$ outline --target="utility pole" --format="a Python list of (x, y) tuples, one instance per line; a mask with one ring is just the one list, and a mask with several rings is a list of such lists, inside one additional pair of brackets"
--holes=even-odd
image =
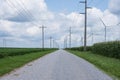
[(85, 0), (85, 25), (84, 38), (84, 51), (88, 50), (86, 49), (87, 41), (87, 0)]
[(43, 26), (38, 28), (42, 28), (42, 48), (44, 51), (44, 28), (47, 28), (42, 25)]
[(84, 51), (86, 51), (87, 38), (87, 0), (83, 1), (80, 1), (80, 3), (84, 3), (85, 5), (85, 13), (81, 13), (81, 14), (85, 14), (85, 21), (84, 25), (85, 23), (84, 34)]
[(85, 20), (84, 25), (85, 23), (84, 34), (84, 51), (88, 50), (87, 49), (86, 47), (87, 45), (87, 9), (92, 7), (87, 7), (87, 0), (83, 1), (81, 1), (79, 2), (85, 4), (85, 12), (80, 14), (84, 14), (85, 16)]
[(50, 37), (50, 48), (52, 48), (52, 37)]
[(71, 28), (70, 26), (69, 35), (69, 47), (71, 50)]

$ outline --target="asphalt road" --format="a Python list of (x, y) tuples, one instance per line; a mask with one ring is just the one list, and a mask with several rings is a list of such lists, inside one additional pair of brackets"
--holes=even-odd
[(109, 77), (109, 76), (104, 73), (88, 62), (78, 57), (63, 50), (58, 50), (60, 51), (57, 51), (53, 53), (47, 55), (39, 59), (27, 64), (21, 68), (14, 71), (9, 74), (5, 75), (4, 76), (0, 78), (0, 80), (111, 80), (113, 79)]

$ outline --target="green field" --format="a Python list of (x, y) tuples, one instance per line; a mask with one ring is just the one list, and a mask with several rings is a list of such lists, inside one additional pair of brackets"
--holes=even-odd
[[(3, 58), (0, 59), (0, 76), (4, 75), (5, 74), (15, 69), (18, 68), (26, 64), (27, 63), (29, 62), (39, 58), (56, 50), (56, 49), (47, 49), (43, 51), (39, 51), (40, 49), (38, 49), (36, 50), (36, 49), (33, 49), (32, 51), (31, 49), (5, 49), (8, 50), (7, 52), (9, 53), (12, 54), (12, 51), (13, 53), (15, 52), (16, 54), (18, 54), (20, 50), (20, 53), (22, 53), (22, 50), (24, 51), (24, 55), (23, 54), (22, 55), (16, 55), (16, 56), (6, 56)], [(28, 52), (25, 53), (25, 51), (28, 51)], [(31, 50), (31, 52), (29, 52), (29, 50)], [(1, 52), (2, 50), (0, 50)], [(17, 51), (18, 53), (16, 53)], [(28, 52), (30, 53), (28, 54)], [(35, 50), (35, 52), (34, 51)], [(9, 51), (11, 51), (9, 52)]]
[[(0, 58), (2, 58), (10, 56), (14, 56), (28, 54), (34, 52), (39, 52), (43, 50), (41, 48), (0, 48)], [(45, 48), (47, 49), (43, 49), (46, 51), (47, 50), (51, 50), (49, 48)]]
[(90, 62), (96, 66), (104, 71), (114, 78), (115, 78), (115, 76), (119, 78), (120, 80), (120, 60), (119, 59), (111, 58), (96, 54), (90, 53), (92, 52), (87, 52), (73, 51), (70, 50), (68, 51), (86, 60)]

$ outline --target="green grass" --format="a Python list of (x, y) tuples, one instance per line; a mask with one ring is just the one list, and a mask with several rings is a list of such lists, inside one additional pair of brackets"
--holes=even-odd
[(32, 53), (23, 55), (8, 57), (0, 59), (0, 76), (1, 76), (11, 71), (24, 65), (29, 62), (39, 58), (51, 52), (56, 51), (54, 50), (46, 50), (48, 51), (44, 51)]
[(110, 75), (110, 76), (119, 78), (120, 80), (120, 60), (118, 59), (111, 58), (103, 56), (96, 54), (94, 54), (90, 52), (86, 52), (74, 51), (70, 51), (70, 50), (68, 51), (86, 60), (90, 62), (96, 66), (104, 71)]

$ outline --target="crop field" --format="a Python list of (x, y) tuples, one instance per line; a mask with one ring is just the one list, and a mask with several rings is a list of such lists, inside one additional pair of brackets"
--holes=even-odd
[[(87, 46), (87, 51), (90, 51), (95, 54), (103, 55), (103, 56), (115, 58), (120, 59), (120, 41), (112, 41), (110, 42), (105, 42), (97, 43), (92, 46)], [(69, 48), (66, 50), (80, 51), (85, 51), (82, 49), (84, 49), (83, 45), (82, 47), (77, 47)]]
[[(3, 58), (9, 56), (14, 56), (28, 54), (34, 52), (41, 52), (42, 50), (43, 49), (37, 48), (0, 48), (0, 58)], [(50, 50), (51, 49), (46, 49), (48, 48), (44, 49), (46, 52), (46, 50)]]

